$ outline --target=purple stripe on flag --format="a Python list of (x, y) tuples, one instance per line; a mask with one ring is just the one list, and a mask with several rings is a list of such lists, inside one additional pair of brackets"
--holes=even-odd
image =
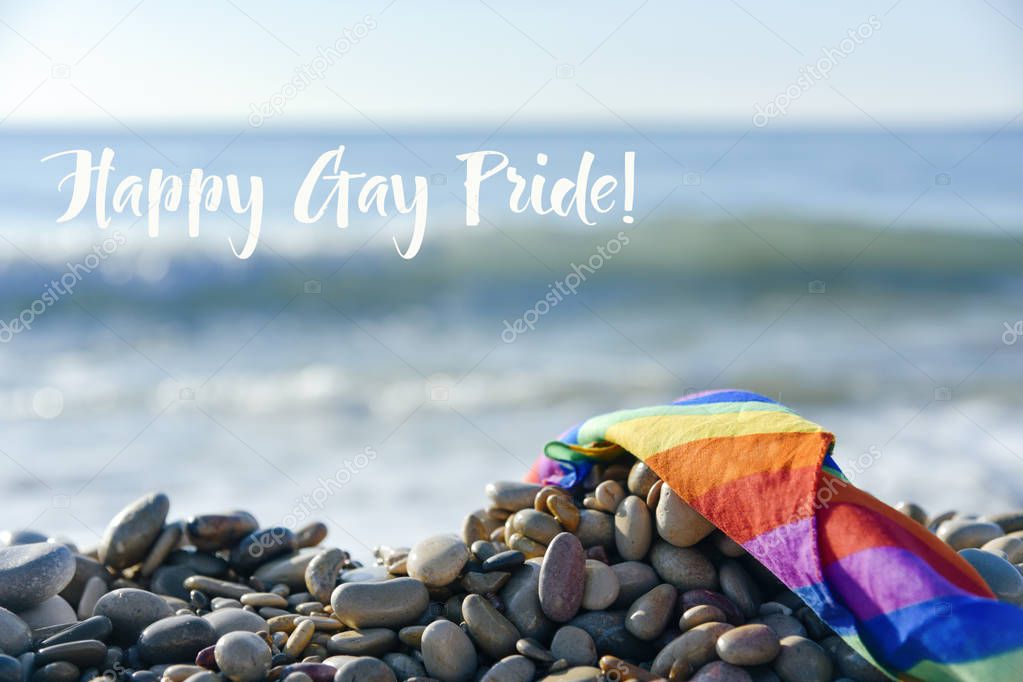
[[(878, 547), (860, 551), (842, 558), (827, 567), (824, 572), (834, 593), (848, 606), (858, 620), (863, 621), (910, 606), (938, 598), (956, 596), (971, 596), (942, 577), (917, 555), (903, 548), (889, 547)], [(899, 580), (892, 580), (892, 576), (899, 576)]]
[(814, 543), (815, 533), (813, 518), (808, 518), (778, 527), (744, 543), (744, 548), (761, 562), (791, 589), (813, 585), (822, 581), (823, 577), (820, 569), (819, 560)]

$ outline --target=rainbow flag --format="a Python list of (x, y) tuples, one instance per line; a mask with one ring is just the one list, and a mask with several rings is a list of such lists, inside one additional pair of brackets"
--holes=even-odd
[(727, 390), (688, 395), (669, 405), (619, 411), (591, 418), (548, 445), (533, 479), (570, 487), (582, 479), (594, 462), (612, 460), (626, 451), (643, 461), (691, 505), (767, 567), (855, 650), (893, 677), (902, 680), (981, 682), (1023, 682), (1023, 608), (997, 601), (976, 570), (925, 528), (851, 484), (832, 459), (834, 436), (774, 401), (753, 393)]

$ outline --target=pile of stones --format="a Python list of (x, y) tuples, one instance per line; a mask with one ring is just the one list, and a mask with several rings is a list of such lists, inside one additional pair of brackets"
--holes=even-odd
[[(103, 676), (112, 682), (383, 682), (432, 679), (455, 682), (690, 680), (697, 682), (878, 682), (888, 679), (845, 644), (766, 569), (690, 507), (646, 465), (630, 460), (596, 468), (576, 491), (517, 482), (496, 482), (486, 486), (487, 506), (466, 515), (460, 533), (426, 538), (410, 548), (378, 547), (373, 564), (361, 565), (340, 548), (321, 546), (328, 529), (318, 522), (300, 529), (260, 526), (251, 514), (239, 511), (168, 521), (169, 499), (153, 493), (132, 503), (111, 521), (98, 547), (87, 551), (29, 530), (0, 535), (0, 682), (87, 682)], [(905, 514), (928, 526), (973, 564), (1001, 599), (1023, 603), (1023, 512), (985, 519), (943, 514), (931, 520), (916, 504), (902, 504)]]

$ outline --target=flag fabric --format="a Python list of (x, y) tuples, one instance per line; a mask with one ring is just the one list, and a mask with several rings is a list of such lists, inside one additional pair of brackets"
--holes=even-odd
[(545, 455), (529, 475), (533, 480), (570, 487), (580, 482), (595, 463), (610, 461), (627, 452), (644, 462), (693, 507), (769, 569), (855, 650), (896, 679), (969, 682), (1023, 682), (1023, 608), (998, 601), (974, 568), (924, 527), (852, 485), (832, 458), (834, 436), (770, 398), (742, 391), (724, 390), (688, 395), (668, 405), (618, 411), (590, 418), (546, 446)]

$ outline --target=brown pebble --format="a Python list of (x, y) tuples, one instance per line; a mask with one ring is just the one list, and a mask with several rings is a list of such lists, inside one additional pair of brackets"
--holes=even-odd
[(539, 491), (534, 499), (534, 507), (535, 511), (548, 512), (549, 508), (546, 501), (552, 496), (557, 495), (571, 499), (567, 492), (562, 488), (555, 486), (546, 486)]
[(315, 626), (310, 620), (302, 619), (296, 623), (296, 627), (289, 636), (283, 648), (284, 653), (293, 658), (297, 659), (309, 644), (315, 631)]
[(652, 682), (659, 679), (659, 677), (644, 669), (611, 655), (606, 655), (600, 658), (599, 665), (600, 669), (604, 674), (605, 678), (619, 680), (626, 682), (633, 680), (640, 682)]
[(707, 604), (702, 604), (686, 609), (682, 615), (679, 622), (679, 629), (684, 632), (700, 624), (711, 622), (727, 622), (726, 616), (720, 609), (715, 606)]
[(719, 657), (723, 660), (734, 665), (745, 666), (763, 665), (772, 661), (778, 654), (780, 650), (780, 641), (776, 633), (767, 626), (762, 624), (751, 624), (738, 627), (723, 634), (717, 641), (716, 648)]
[(271, 592), (256, 592), (242, 595), (240, 598), (242, 604), (248, 606), (253, 606), (257, 608), (268, 607), (280, 609), (287, 609), (288, 605), (287, 599)]
[(295, 537), (298, 548), (305, 548), (314, 547), (320, 544), (328, 535), (328, 528), (323, 522), (313, 522), (303, 527), (296, 531)]
[(552, 495), (547, 498), (546, 503), (547, 508), (559, 523), (566, 530), (570, 532), (576, 532), (580, 524), (580, 512), (571, 499), (566, 495)]

